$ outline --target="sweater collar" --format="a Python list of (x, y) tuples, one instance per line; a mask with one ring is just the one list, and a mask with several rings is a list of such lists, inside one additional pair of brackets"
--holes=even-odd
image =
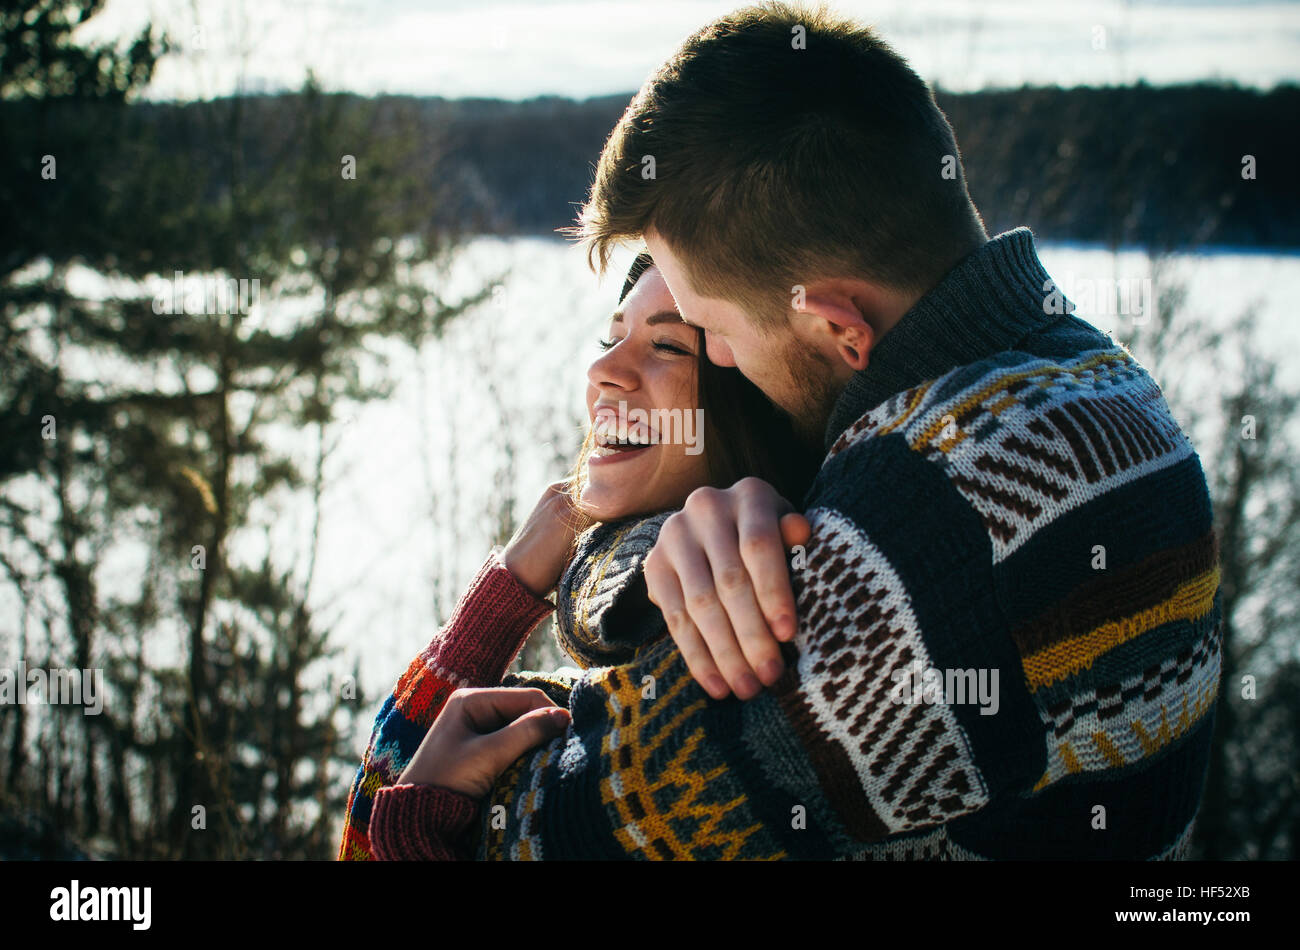
[[(1007, 349), (1029, 333), (1059, 318), (1058, 313), (1048, 313), (1044, 302), (1054, 287), (1038, 256), (1030, 229), (1022, 227), (997, 235), (954, 266), (936, 287), (920, 298), (871, 351), (867, 368), (856, 372), (834, 406), (826, 429), (825, 446), (828, 452), (843, 431), (866, 412), (892, 396), (958, 367)], [(1061, 309), (1068, 313), (1074, 306), (1066, 301)]]
[(596, 524), (578, 537), (574, 555), (559, 581), (556, 596), (556, 638), (563, 651), (582, 668), (625, 664), (635, 659), (641, 649), (666, 631), (661, 612), (649, 601), (642, 562), (654, 544), (664, 521), (674, 512), (667, 510), (650, 516)]

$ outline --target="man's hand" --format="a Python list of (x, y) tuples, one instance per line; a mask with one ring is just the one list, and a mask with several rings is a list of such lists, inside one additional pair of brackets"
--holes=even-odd
[(807, 520), (767, 482), (750, 477), (725, 490), (701, 488), (689, 495), (682, 510), (667, 519), (644, 565), (650, 598), (663, 612), (671, 634), (696, 681), (715, 699), (723, 699), (733, 690), (739, 699), (751, 699), (777, 680), (785, 670), (778, 643), (794, 639), (797, 628), (794, 599), (784, 548), (806, 543), (812, 532)]
[(430, 784), (460, 792), (474, 798), (487, 795), (495, 781), (512, 763), (526, 752), (563, 734), (569, 722), (569, 712), (557, 706), (539, 688), (500, 688), (458, 689), (452, 694), (399, 779), (397, 784)]

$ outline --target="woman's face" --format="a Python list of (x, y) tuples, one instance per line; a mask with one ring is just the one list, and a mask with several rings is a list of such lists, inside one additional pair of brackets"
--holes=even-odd
[(691, 491), (708, 483), (697, 391), (698, 331), (682, 322), (672, 297), (657, 268), (651, 267), (645, 271), (611, 319), (602, 353), (588, 369), (587, 406), (596, 446), (588, 458), (586, 485), (578, 501), (586, 513), (598, 520), (607, 521), (679, 507)]

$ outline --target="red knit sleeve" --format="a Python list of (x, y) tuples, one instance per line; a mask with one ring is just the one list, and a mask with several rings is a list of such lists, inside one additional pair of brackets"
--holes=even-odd
[(464, 794), (442, 787), (424, 784), (402, 784), (379, 789), (375, 794), (370, 823), (370, 840), (373, 854), (376, 860), (432, 860), (447, 861), (468, 859), (470, 855), (466, 848), (458, 852), (454, 842), (460, 840), (477, 815), (478, 803)]
[(376, 794), (385, 787), (394, 785), (453, 690), (464, 687), (497, 686), (530, 632), (553, 608), (553, 604), (532, 594), (507, 570), (496, 551), (484, 563), (445, 624), (409, 666), (378, 713), (368, 747), (350, 789), (344, 831), (338, 856), (340, 860), (366, 860), (373, 856), (368, 829)]
[(428, 668), (459, 686), (496, 686), (531, 631), (553, 609), (553, 604), (532, 594), (506, 568), (498, 552), (494, 552), (483, 565), (456, 606), (447, 622), (398, 683), (397, 697)]

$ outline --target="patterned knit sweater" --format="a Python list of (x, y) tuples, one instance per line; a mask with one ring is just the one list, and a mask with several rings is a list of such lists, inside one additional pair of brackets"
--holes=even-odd
[[(541, 688), (558, 703), (566, 706), (575, 671), (503, 675), (531, 630), (553, 605), (531, 594), (509, 573), (494, 552), (484, 563), (443, 628), (412, 663), (382, 707), (364, 759), (351, 790), (340, 859), (409, 859), (442, 860), (469, 856), (458, 850), (458, 842), (478, 812), (478, 801), (438, 786), (395, 784), (455, 687), (502, 685)], [(670, 510), (651, 516), (595, 525), (579, 537), (573, 557), (557, 586), (556, 640), (567, 655), (582, 668), (630, 662), (667, 631), (661, 613), (649, 602), (641, 566)]]
[(883, 338), (841, 396), (828, 427), (826, 460), (803, 504), (813, 535), (791, 570), (800, 622), (784, 678), (752, 701), (712, 700), (695, 684), (671, 640), (661, 640), (631, 662), (585, 671), (570, 690), (568, 734), (525, 756), (498, 780), (467, 836), (481, 859), (589, 858), (1154, 859), (1184, 856), (1204, 783), (1220, 675), (1219, 574), (1209, 495), (1199, 460), (1150, 376), (1126, 351), (1073, 315), (1041, 265), (1028, 229), (999, 235), (961, 262)]

